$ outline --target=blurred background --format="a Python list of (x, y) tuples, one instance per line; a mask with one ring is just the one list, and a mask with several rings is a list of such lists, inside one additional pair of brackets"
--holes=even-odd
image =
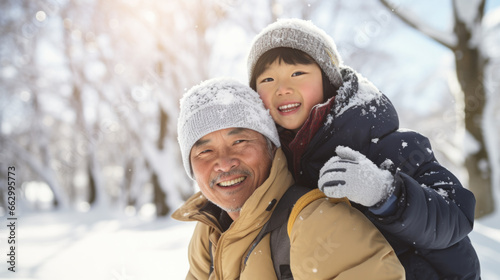
[[(311, 20), (333, 37), (344, 62), (365, 76), (392, 100), (400, 116), (401, 127), (416, 130), (429, 137), (439, 161), (456, 174), (477, 198), (476, 217), (484, 235), (500, 244), (500, 221), (498, 210), (500, 174), (500, 0), (394, 1), (264, 0), (143, 0), (1, 0), (0, 6), (0, 217), (7, 223), (9, 201), (7, 187), (9, 167), (15, 167), (17, 232), (21, 270), (18, 274), (7, 273), (4, 260), (0, 266), (0, 276), (33, 279), (77, 279), (75, 275), (57, 274), (62, 262), (77, 258), (79, 263), (85, 263), (77, 253), (94, 243), (103, 251), (94, 262), (102, 265), (102, 275), (92, 279), (159, 279), (159, 273), (150, 266), (163, 258), (182, 276), (187, 264), (172, 265), (177, 259), (183, 259), (191, 228), (182, 227), (168, 217), (197, 188), (184, 173), (177, 142), (176, 127), (179, 99), (187, 89), (210, 77), (229, 76), (247, 84), (246, 59), (253, 37), (275, 19), (294, 17)], [(136, 243), (125, 252), (117, 245), (111, 251), (120, 254), (148, 254), (138, 262), (132, 258), (107, 266), (103, 264), (109, 244), (131, 244), (131, 240), (142, 239), (146, 232), (158, 234), (147, 243)], [(0, 231), (0, 247), (2, 254), (7, 247), (5, 224)], [(86, 238), (88, 243), (79, 243), (73, 253), (63, 252), (67, 246)], [(124, 269), (131, 263), (140, 264), (131, 278)], [(484, 259), (497, 255), (485, 246)], [(91, 238), (87, 234), (96, 232), (107, 235)], [(139, 268), (147, 265), (150, 276)], [(160, 250), (169, 251), (170, 255), (160, 255)], [(140, 249), (145, 247), (152, 249), (146, 253)], [(159, 247), (153, 240), (163, 240)]]

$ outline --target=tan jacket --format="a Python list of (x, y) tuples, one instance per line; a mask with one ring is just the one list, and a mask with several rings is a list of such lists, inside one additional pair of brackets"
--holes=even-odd
[[(326, 199), (318, 199), (309, 204), (299, 213), (291, 230), (290, 239), (291, 269), (295, 279), (404, 279), (404, 270), (391, 247), (377, 229), (357, 210), (343, 203), (334, 203)], [(267, 279), (277, 279), (274, 270), (270, 250), (269, 234), (257, 245), (244, 265), (245, 258), (255, 238), (273, 212), (265, 210), (273, 199), (279, 200), (288, 187), (293, 184), (293, 179), (287, 168), (286, 159), (280, 148), (276, 154), (269, 177), (245, 203), (237, 220), (232, 223), (228, 230), (222, 232), (216, 216), (200, 209), (209, 201), (200, 193), (194, 195), (171, 216), (182, 221), (198, 221), (188, 249), (190, 268), (186, 279)], [(212, 243), (212, 252), (214, 260), (214, 272), (209, 276), (210, 262), (209, 239)]]

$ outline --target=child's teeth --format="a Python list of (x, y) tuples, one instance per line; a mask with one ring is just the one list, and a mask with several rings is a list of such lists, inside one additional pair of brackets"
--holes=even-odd
[(293, 103), (295, 104), (291, 104), (280, 106), (279, 109), (280, 110), (282, 111), (290, 109), (295, 108), (301, 105), (299, 104), (301, 103)]

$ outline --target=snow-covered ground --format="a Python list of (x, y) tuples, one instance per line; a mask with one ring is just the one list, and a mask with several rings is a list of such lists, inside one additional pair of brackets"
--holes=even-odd
[[(188, 268), (187, 257), (187, 246), (195, 223), (181, 223), (168, 218), (156, 220), (135, 217), (133, 218), (110, 214), (102, 211), (92, 211), (88, 213), (53, 212), (26, 214), (18, 218), (16, 241), (18, 250), (16, 254), (16, 272), (8, 272), (5, 252), (7, 248), (7, 221), (5, 216), (1, 218), (2, 224), (0, 232), (0, 251), (3, 256), (0, 267), (0, 279), (83, 280), (122, 280), (183, 279)], [(500, 210), (493, 215), (475, 222), (475, 230), (470, 236), (479, 255), (482, 267), (482, 280), (500, 280)]]
[(9, 272), (4, 253), (7, 245), (5, 238), (7, 234), (3, 225), (0, 234), (2, 241), (0, 247), (3, 256), (0, 268), (0, 279), (87, 280), (120, 280), (163, 279), (183, 279), (188, 268), (187, 257), (187, 246), (194, 227), (194, 223), (181, 223), (168, 218), (156, 220), (141, 219), (136, 217), (132, 218), (92, 211), (88, 213), (53, 212), (40, 214), (29, 214), (18, 217), (16, 273)]

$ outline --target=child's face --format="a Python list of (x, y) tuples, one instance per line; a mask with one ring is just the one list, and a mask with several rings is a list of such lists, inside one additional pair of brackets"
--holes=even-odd
[(297, 132), (306, 121), (313, 106), (323, 102), (323, 90), (321, 68), (316, 64), (287, 64), (276, 60), (270, 64), (262, 74), (257, 77), (256, 82), (256, 89), (264, 103), (276, 123), (285, 128)]

